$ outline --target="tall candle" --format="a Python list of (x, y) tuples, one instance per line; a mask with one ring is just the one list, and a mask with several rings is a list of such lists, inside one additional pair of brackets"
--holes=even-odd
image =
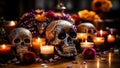
[(94, 44), (97, 45), (103, 45), (105, 40), (104, 37), (94, 37), (93, 40)]
[(82, 48), (87, 48), (95, 46), (94, 45), (94, 43), (92, 42), (87, 42), (87, 39), (85, 42), (81, 42), (80, 44)]
[(54, 54), (54, 46), (48, 45), (44, 46), (39, 47), (41, 48), (40, 51), (41, 49), (41, 54)]
[(41, 38), (37, 37), (39, 38), (33, 38), (32, 41), (32, 48), (38, 52), (40, 51), (40, 46), (47, 44), (46, 43), (46, 42), (45, 38)]
[(115, 38), (114, 35), (109, 34), (107, 37), (107, 41), (110, 43), (111, 43), (115, 42)]
[(0, 54), (9, 54), (11, 49), (12, 48), (8, 45), (2, 44), (4, 45), (0, 45)]

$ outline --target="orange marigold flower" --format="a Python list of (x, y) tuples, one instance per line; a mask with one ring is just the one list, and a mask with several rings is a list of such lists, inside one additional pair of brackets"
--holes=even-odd
[(96, 11), (100, 11), (107, 12), (112, 8), (112, 4), (110, 0), (93, 0), (92, 3), (92, 10)]
[(79, 11), (78, 14), (80, 18), (87, 21), (91, 21), (96, 22), (100, 20), (99, 14), (98, 16), (94, 11), (89, 11), (85, 9), (86, 10)]

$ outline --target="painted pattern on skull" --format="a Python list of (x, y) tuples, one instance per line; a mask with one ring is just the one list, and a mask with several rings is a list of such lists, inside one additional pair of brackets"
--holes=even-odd
[(55, 49), (60, 56), (69, 57), (71, 57), (77, 55), (77, 52), (76, 47), (74, 42), (76, 39), (76, 32), (74, 28), (75, 28), (73, 24), (71, 22), (64, 20), (55, 20), (57, 21), (52, 21), (48, 26), (46, 29), (46, 38), (50, 44), (51, 44), (55, 45)]

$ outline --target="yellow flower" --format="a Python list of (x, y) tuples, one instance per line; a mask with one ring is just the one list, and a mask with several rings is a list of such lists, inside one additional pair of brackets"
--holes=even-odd
[(92, 3), (92, 10), (96, 11), (100, 11), (107, 12), (112, 8), (112, 4), (110, 0), (93, 0)]
[(80, 18), (81, 19), (88, 21), (96, 22), (100, 20), (99, 14), (98, 16), (94, 11), (89, 11), (85, 9), (85, 10), (80, 11), (79, 10), (78, 15)]

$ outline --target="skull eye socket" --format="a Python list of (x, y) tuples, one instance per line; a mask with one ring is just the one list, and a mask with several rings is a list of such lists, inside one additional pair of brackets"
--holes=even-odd
[(76, 38), (76, 33), (75, 32), (71, 32), (69, 33), (70, 37), (75, 38)]
[(17, 37), (14, 41), (14, 43), (19, 43), (20, 41), (19, 37), (18, 39)]
[(58, 36), (59, 40), (60, 38), (61, 40), (66, 38), (66, 33), (60, 33)]
[(92, 33), (92, 31), (90, 30), (88, 30), (88, 33)]
[(28, 39), (24, 39), (25, 44), (26, 43), (30, 43), (30, 40)]

